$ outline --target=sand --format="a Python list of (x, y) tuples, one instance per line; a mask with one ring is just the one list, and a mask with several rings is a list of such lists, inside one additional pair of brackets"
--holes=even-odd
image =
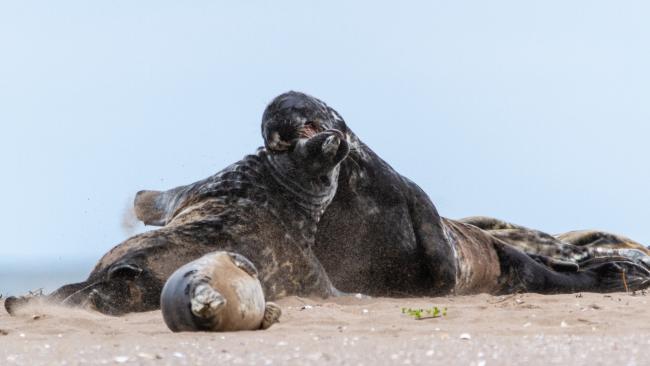
[[(154, 364), (161, 365), (389, 365), (429, 364), (466, 365), (597, 365), (601, 364), (642, 365), (650, 363), (650, 312), (646, 311), (650, 297), (640, 294), (585, 294), (548, 296), (529, 294), (499, 297), (484, 295), (454, 297), (388, 299), (351, 297), (323, 300), (290, 297), (279, 301), (283, 311), (281, 322), (268, 330), (227, 333), (172, 333), (165, 327), (159, 311), (112, 317), (82, 310), (48, 307), (25, 309), (19, 316), (11, 317), (2, 311), (0, 318), (0, 365)], [(433, 306), (447, 307), (447, 315), (441, 318), (417, 320), (402, 313), (401, 307), (428, 308)]]

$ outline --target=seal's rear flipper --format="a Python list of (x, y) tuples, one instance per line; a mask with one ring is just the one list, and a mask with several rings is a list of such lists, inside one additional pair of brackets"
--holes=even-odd
[(517, 292), (533, 292), (545, 294), (583, 292), (608, 292), (641, 290), (650, 287), (650, 271), (624, 257), (609, 257), (597, 258), (588, 262), (581, 263), (578, 271), (569, 270), (557, 271), (535, 260), (523, 252), (504, 243), (496, 242), (495, 247), (501, 265), (500, 292), (510, 293)]
[(164, 226), (165, 224), (167, 213), (165, 199), (164, 201), (165, 192), (144, 190), (138, 192), (134, 200), (134, 209), (137, 218), (142, 221), (145, 225)]

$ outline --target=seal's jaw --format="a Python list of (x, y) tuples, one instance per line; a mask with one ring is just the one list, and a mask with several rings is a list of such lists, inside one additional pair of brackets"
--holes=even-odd
[(310, 120), (297, 127), (295, 126), (293, 131), (284, 130), (284, 134), (276, 130), (268, 133), (269, 139), (265, 138), (265, 143), (268, 150), (275, 153), (293, 150), (301, 141), (305, 142), (319, 134), (328, 131), (336, 131), (340, 139), (344, 141), (349, 145), (350, 143), (350, 136), (338, 129), (332, 128), (324, 128), (328, 125), (317, 121), (312, 121)]
[(265, 144), (269, 150), (276, 152), (286, 151), (292, 149), (295, 144), (302, 139), (309, 139), (319, 133), (325, 131), (321, 123), (316, 120), (307, 119), (301, 116), (295, 116), (289, 120), (272, 121), (268, 121), (263, 125), (264, 131)]

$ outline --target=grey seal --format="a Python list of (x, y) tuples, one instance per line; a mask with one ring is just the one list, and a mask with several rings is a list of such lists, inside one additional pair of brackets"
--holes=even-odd
[(583, 264), (598, 258), (617, 257), (625, 258), (650, 269), (650, 250), (645, 246), (629, 238), (619, 235), (602, 231), (592, 230), (580, 230), (554, 235), (541, 231), (490, 217), (478, 216), (465, 218), (458, 220), (464, 223), (473, 225), (488, 232), (492, 235), (525, 252), (534, 258), (546, 257), (565, 262), (572, 262), (578, 264)]
[[(340, 162), (348, 155), (348, 145), (341, 132), (334, 130), (327, 130), (293, 139), (283, 152), (269, 151), (263, 148), (210, 177), (190, 185), (176, 188), (166, 192), (142, 192), (136, 196), (136, 211), (146, 223), (152, 216), (165, 227), (137, 235), (116, 246), (103, 256), (85, 281), (63, 286), (47, 296), (46, 300), (67, 305), (88, 307), (109, 314), (159, 309), (162, 286), (176, 269), (208, 253), (219, 250), (239, 253), (255, 264), (266, 298), (270, 300), (288, 295), (314, 296), (327, 297), (338, 293), (311, 249), (319, 220), (336, 191)], [(9, 314), (29, 297), (13, 297), (4, 303)]]
[(242, 255), (230, 252), (218, 251), (206, 255), (182, 266), (173, 273), (164, 285), (161, 296), (161, 307), (163, 318), (167, 326), (174, 332), (185, 331), (232, 331), (266, 329), (279, 320), (282, 311), (276, 304), (266, 301), (255, 265)]
[[(427, 195), (414, 183), (396, 171), (355, 135), (338, 112), (322, 101), (306, 94), (292, 91), (277, 96), (264, 114), (262, 132), (267, 148), (274, 151), (286, 151), (288, 143), (297, 137), (297, 130), (291, 126), (303, 123), (312, 133), (332, 128), (344, 132), (350, 147), (350, 154), (341, 167), (336, 195), (319, 222), (313, 250), (337, 288), (347, 292), (359, 292), (379, 296), (422, 296), (484, 292), (491, 293), (508, 293), (518, 291), (553, 293), (584, 291), (613, 291), (646, 287), (650, 280), (650, 272), (627, 258), (612, 256), (578, 266), (541, 256), (532, 257), (498, 237), (474, 225), (441, 217)], [(400, 126), (388, 126), (393, 133), (401, 130)]]

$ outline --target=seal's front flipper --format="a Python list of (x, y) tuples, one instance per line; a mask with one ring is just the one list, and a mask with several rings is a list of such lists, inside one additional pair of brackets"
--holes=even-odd
[(260, 329), (267, 329), (275, 323), (279, 322), (280, 317), (282, 312), (280, 307), (276, 304), (272, 302), (267, 302), (265, 308), (264, 317)]
[(227, 300), (206, 281), (199, 284), (193, 290), (193, 296), (191, 297), (190, 304), (191, 310), (194, 316), (198, 318), (203, 323), (214, 323), (218, 318), (219, 313), (223, 310), (227, 303)]

